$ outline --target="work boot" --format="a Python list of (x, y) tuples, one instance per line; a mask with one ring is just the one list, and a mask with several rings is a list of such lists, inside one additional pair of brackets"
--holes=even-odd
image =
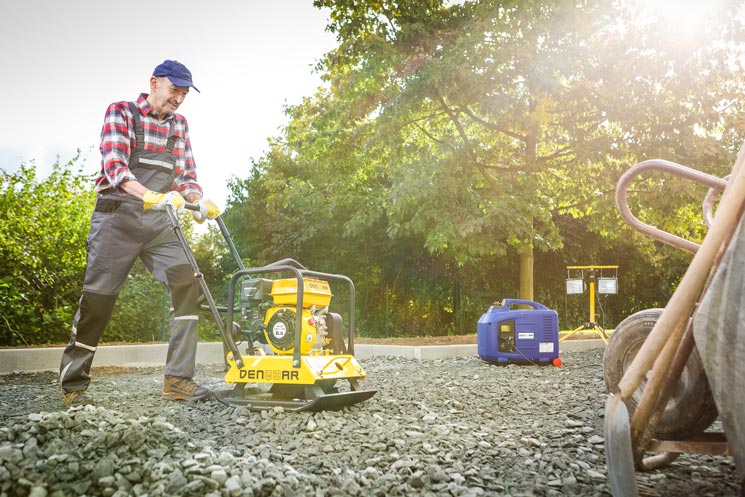
[(73, 407), (87, 405), (92, 405), (95, 403), (92, 396), (85, 390), (81, 390), (66, 392), (63, 389), (62, 395), (62, 399), (66, 407)]
[(201, 386), (194, 382), (192, 378), (173, 376), (165, 376), (162, 397), (167, 400), (185, 400), (194, 401), (203, 399), (212, 393), (208, 388)]

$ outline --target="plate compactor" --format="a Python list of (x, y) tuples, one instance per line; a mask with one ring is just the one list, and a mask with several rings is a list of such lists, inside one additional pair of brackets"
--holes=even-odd
[[(225, 404), (259, 410), (280, 407), (292, 411), (338, 409), (364, 401), (376, 394), (375, 390), (360, 390), (358, 382), (366, 377), (366, 373), (354, 356), (354, 318), (355, 294), (353, 282), (347, 276), (310, 271), (293, 259), (284, 259), (262, 267), (248, 268), (244, 266), (227, 229), (220, 216), (215, 219), (239, 269), (230, 278), (226, 307), (217, 308), (182, 230), (176, 213), (168, 206), (167, 212), (172, 225), (199, 282), (208, 307), (217, 325), (224, 344), (226, 368), (225, 381), (234, 385), (234, 389), (215, 392), (216, 399)], [(342, 315), (328, 311), (332, 296), (329, 280), (347, 285), (349, 300), (349, 328), (345, 341)], [(246, 344), (245, 355), (239, 353), (238, 344)], [(185, 204), (188, 210), (198, 210), (197, 205)], [(341, 384), (346, 379), (348, 389)], [(224, 321), (220, 312), (226, 313)]]

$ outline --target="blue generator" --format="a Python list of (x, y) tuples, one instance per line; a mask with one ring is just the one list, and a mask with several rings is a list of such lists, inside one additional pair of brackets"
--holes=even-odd
[[(540, 303), (521, 299), (505, 299), (500, 303), (495, 302), (479, 319), (477, 332), (478, 354), (482, 360), (495, 363), (536, 363), (560, 365), (559, 350), (558, 316), (556, 311), (549, 309)], [(519, 309), (520, 305), (532, 307), (530, 309)]]

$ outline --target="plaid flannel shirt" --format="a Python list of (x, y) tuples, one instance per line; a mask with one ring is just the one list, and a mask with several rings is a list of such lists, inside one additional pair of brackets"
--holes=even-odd
[[(95, 183), (95, 190), (98, 192), (117, 187), (124, 182), (137, 179), (128, 166), (131, 150), (136, 146), (135, 124), (127, 101), (113, 103), (108, 107), (101, 133), (101, 142), (100, 149), (102, 156), (101, 171)], [(136, 107), (140, 112), (146, 150), (165, 152), (169, 132), (173, 126), (173, 135), (178, 137), (173, 151), (176, 157), (175, 176), (173, 187), (185, 197), (191, 193), (202, 193), (202, 189), (196, 179), (196, 166), (193, 158), (186, 119), (182, 115), (176, 114), (169, 116), (163, 123), (156, 117), (153, 109), (146, 100), (147, 94), (142, 93), (136, 101)]]

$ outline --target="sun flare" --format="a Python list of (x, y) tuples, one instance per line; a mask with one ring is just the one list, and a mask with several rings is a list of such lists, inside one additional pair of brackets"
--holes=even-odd
[(631, 0), (638, 5), (639, 13), (645, 21), (659, 23), (666, 25), (670, 28), (680, 32), (696, 31), (702, 28), (708, 18), (722, 8), (724, 2), (720, 0), (711, 0), (707, 2), (700, 0)]

